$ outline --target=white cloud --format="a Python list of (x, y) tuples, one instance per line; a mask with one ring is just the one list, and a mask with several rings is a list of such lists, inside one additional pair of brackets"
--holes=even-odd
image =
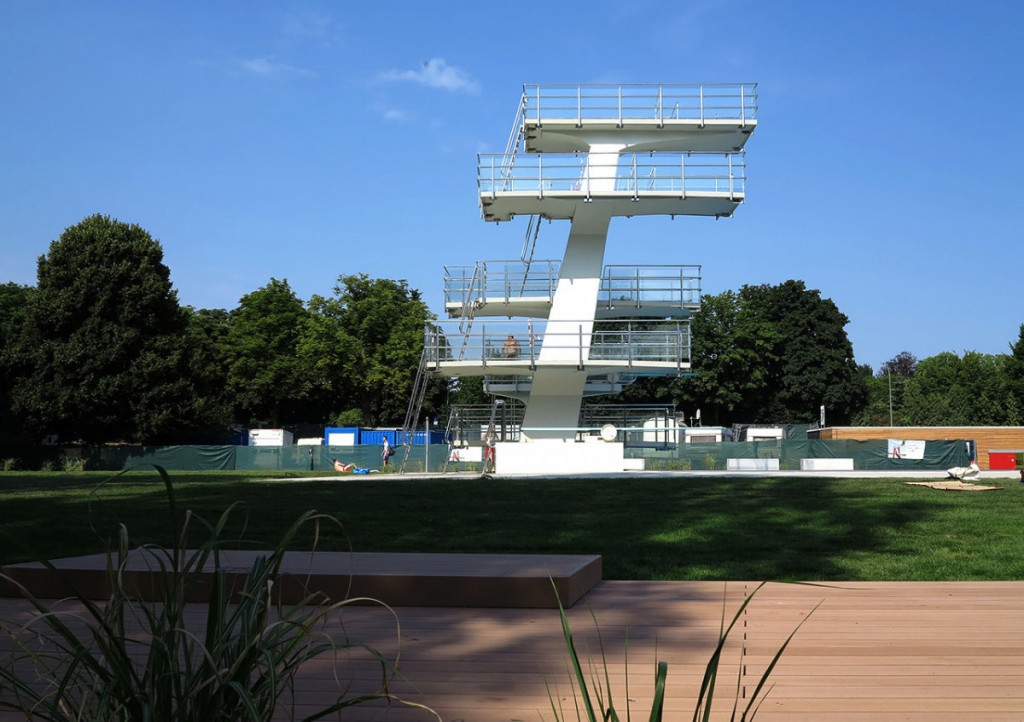
[(275, 61), (271, 58), (253, 58), (251, 59), (238, 59), (237, 64), (240, 69), (251, 74), (266, 77), (309, 76), (316, 75), (312, 71), (292, 66), (285, 63)]
[(403, 71), (395, 70), (385, 72), (380, 75), (381, 79), (387, 81), (412, 81), (429, 87), (438, 88), (454, 92), (479, 93), (479, 84), (464, 71), (453, 66), (449, 66), (443, 58), (434, 58), (424, 62), (419, 69)]
[(385, 121), (394, 122), (403, 122), (408, 120), (409, 118), (408, 114), (404, 111), (397, 109), (389, 109), (383, 112), (383, 117)]

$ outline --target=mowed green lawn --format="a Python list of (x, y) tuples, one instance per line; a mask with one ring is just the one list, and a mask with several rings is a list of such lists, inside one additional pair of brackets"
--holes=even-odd
[[(267, 546), (304, 511), (314, 509), (338, 517), (356, 551), (602, 554), (605, 579), (732, 580), (1024, 580), (1024, 486), (1007, 479), (1003, 491), (969, 493), (933, 490), (892, 479), (757, 478), (660, 478), (540, 480), (408, 479), (392, 475), (342, 476), (326, 481), (250, 472), (184, 473), (171, 473), (180, 505), (213, 522), (235, 500), (245, 503), (230, 531), (246, 547)], [(155, 472), (125, 474), (96, 489), (109, 474), (21, 473), (0, 473), (0, 563), (104, 551), (119, 521), (125, 523), (134, 542), (168, 542), (166, 493)], [(325, 529), (318, 543), (321, 549), (348, 549), (344, 535)]]

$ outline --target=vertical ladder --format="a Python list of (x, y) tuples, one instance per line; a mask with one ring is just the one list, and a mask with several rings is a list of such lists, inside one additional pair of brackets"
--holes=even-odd
[[(422, 353), (416, 375), (408, 409), (403, 425), (399, 443), (404, 444), (404, 450), (402, 462), (399, 472), (404, 474), (411, 450), (416, 424), (421, 410), (430, 376), (427, 367), (427, 349), (425, 348)], [(425, 443), (429, 443), (429, 425), (425, 431)]]

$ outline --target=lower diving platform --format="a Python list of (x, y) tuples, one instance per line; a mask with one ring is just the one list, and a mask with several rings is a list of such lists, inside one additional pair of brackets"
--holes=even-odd
[(503, 321), (475, 322), (467, 332), (457, 321), (430, 321), (426, 326), (424, 354), (427, 368), (443, 376), (532, 375), (540, 368), (575, 370), (589, 375), (622, 373), (670, 375), (689, 371), (691, 350), (690, 327), (687, 321), (609, 321), (549, 322), (543, 319), (518, 319)]

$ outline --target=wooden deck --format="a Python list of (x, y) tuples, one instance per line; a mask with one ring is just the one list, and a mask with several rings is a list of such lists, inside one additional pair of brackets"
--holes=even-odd
[[(755, 718), (763, 722), (876, 722), (883, 720), (943, 722), (1024, 720), (1024, 582), (997, 583), (838, 583), (828, 586), (769, 584), (758, 592), (735, 629), (723, 660), (714, 720), (728, 719), (738, 682), (741, 697), (749, 697), (766, 665), (792, 630), (806, 618), (774, 672), (772, 689)], [(433, 707), (445, 722), (507, 722), (511, 720), (555, 720), (545, 683), (551, 686), (569, 719), (575, 719), (558, 611), (549, 609), (396, 607), (401, 629), (399, 642), (394, 617), (385, 609), (364, 606), (347, 608), (343, 618), (347, 635), (397, 660), (402, 679), (394, 680), (391, 691), (408, 700)], [(627, 656), (632, 718), (648, 718), (655, 660), (669, 662), (665, 720), (691, 720), (704, 665), (714, 646), (724, 612), (729, 618), (757, 583), (603, 581), (568, 612), (580, 654), (601, 660), (591, 609), (599, 626), (618, 711), (625, 720)], [(363, 655), (310, 663), (299, 679), (300, 713), (333, 700), (340, 680), (353, 693), (375, 690), (374, 668)], [(364, 705), (345, 715), (342, 720), (434, 720), (421, 709)], [(31, 615), (24, 601), (0, 598), (0, 620), (25, 620)], [(194, 605), (196, 628), (202, 625), (202, 606)], [(10, 649), (10, 641), (0, 638), (0, 655)], [(3, 722), (23, 717), (0, 714)]]

